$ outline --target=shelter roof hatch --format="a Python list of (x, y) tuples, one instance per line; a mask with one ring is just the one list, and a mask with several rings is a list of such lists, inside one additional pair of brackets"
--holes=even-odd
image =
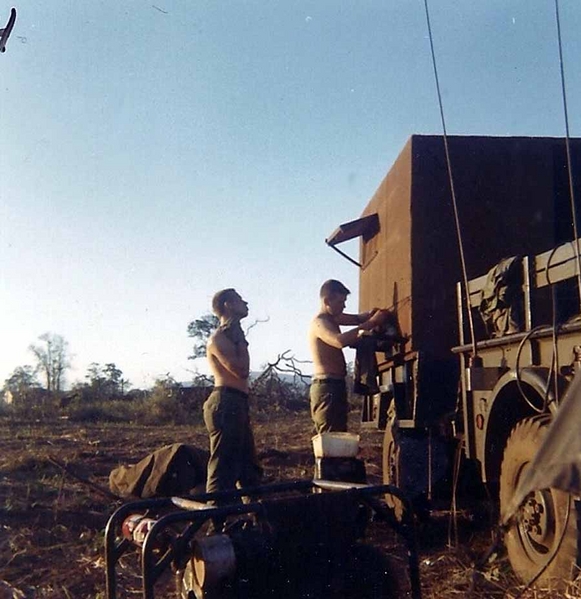
[(379, 231), (379, 218), (377, 213), (374, 213), (340, 225), (324, 242), (340, 254), (354, 264), (361, 268), (361, 264), (337, 248), (337, 245), (344, 242), (361, 236), (364, 241), (367, 241), (374, 237)]

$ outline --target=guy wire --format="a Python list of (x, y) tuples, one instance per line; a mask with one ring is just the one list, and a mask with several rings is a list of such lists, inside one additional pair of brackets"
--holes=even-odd
[(559, 0), (555, 0), (555, 8), (560, 66), (561, 84), (564, 114), (566, 134), (565, 139), (570, 197), (574, 235), (577, 273), (578, 291), (580, 301), (581, 303), (581, 260), (579, 248), (579, 240), (573, 178), (572, 164), (570, 142), (569, 123), (566, 92), (562, 46), (562, 41), (559, 10)]
[(436, 87), (443, 132), (443, 137), (446, 160), (454, 214), (457, 238), (459, 249), (465, 297), (467, 309), (473, 356), (477, 354), (476, 340), (475, 335), (473, 317), (470, 305), (467, 270), (465, 260), (463, 244), (455, 191), (446, 127), (439, 81), (430, 20), (428, 4), (428, 0), (424, 0), (425, 9), (431, 52)]

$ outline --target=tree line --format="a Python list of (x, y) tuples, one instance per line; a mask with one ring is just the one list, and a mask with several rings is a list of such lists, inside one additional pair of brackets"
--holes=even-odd
[[(60, 335), (46, 332), (28, 347), (34, 363), (16, 367), (3, 384), (4, 410), (23, 416), (59, 415), (80, 420), (112, 420), (150, 422), (187, 422), (201, 418), (201, 405), (209, 393), (213, 383), (212, 378), (199, 373), (193, 368), (191, 385), (185, 386), (173, 378), (169, 372), (157, 378), (150, 390), (134, 389), (119, 367), (113, 362), (102, 364), (94, 362), (89, 365), (83, 381), (75, 382), (69, 389), (65, 389), (66, 374), (72, 365), (68, 342)], [(255, 411), (265, 413), (273, 410), (302, 409), (308, 405), (306, 378), (301, 371), (301, 363), (287, 350), (262, 367), (262, 372), (251, 381), (251, 388)], [(206, 314), (187, 323), (187, 334), (193, 341), (192, 353), (187, 358), (194, 361), (206, 357), (206, 343), (219, 324), (219, 320), (213, 314)]]

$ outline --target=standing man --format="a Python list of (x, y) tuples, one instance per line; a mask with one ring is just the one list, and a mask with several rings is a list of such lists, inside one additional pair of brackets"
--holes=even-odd
[[(344, 314), (346, 299), (350, 292), (341, 282), (332, 279), (324, 282), (320, 290), (321, 309), (311, 323), (308, 336), (313, 363), (313, 375), (310, 390), (311, 414), (317, 433), (347, 431), (348, 406), (346, 382), (346, 364), (342, 349), (347, 346), (355, 344), (358, 338), (366, 331), (381, 325), (385, 317), (382, 311), (377, 309), (359, 314)], [(344, 325), (359, 325), (343, 334), (339, 328)]]
[(212, 305), (213, 310), (220, 320), (220, 325), (208, 341), (207, 356), (214, 379), (215, 387), (203, 406), (204, 420), (209, 434), (210, 452), (206, 489), (208, 493), (231, 490), (238, 486), (253, 486), (259, 483), (262, 472), (256, 458), (253, 434), (250, 424), (248, 398), (249, 357), (248, 346), (240, 321), (248, 315), (248, 304), (233, 288), (220, 291), (213, 296)]

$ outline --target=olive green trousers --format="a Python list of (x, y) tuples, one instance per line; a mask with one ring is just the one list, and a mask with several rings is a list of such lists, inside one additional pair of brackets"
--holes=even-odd
[(206, 489), (208, 493), (231, 490), (238, 486), (245, 487), (254, 486), (260, 483), (262, 472), (257, 460), (253, 435), (249, 416), (248, 395), (238, 390), (227, 387), (215, 387), (203, 407), (204, 421), (209, 434), (210, 454), (208, 465)]
[(310, 406), (312, 419), (317, 433), (330, 432), (343, 432), (347, 431), (348, 406), (346, 383), (344, 379), (314, 379), (311, 384), (310, 389)]

